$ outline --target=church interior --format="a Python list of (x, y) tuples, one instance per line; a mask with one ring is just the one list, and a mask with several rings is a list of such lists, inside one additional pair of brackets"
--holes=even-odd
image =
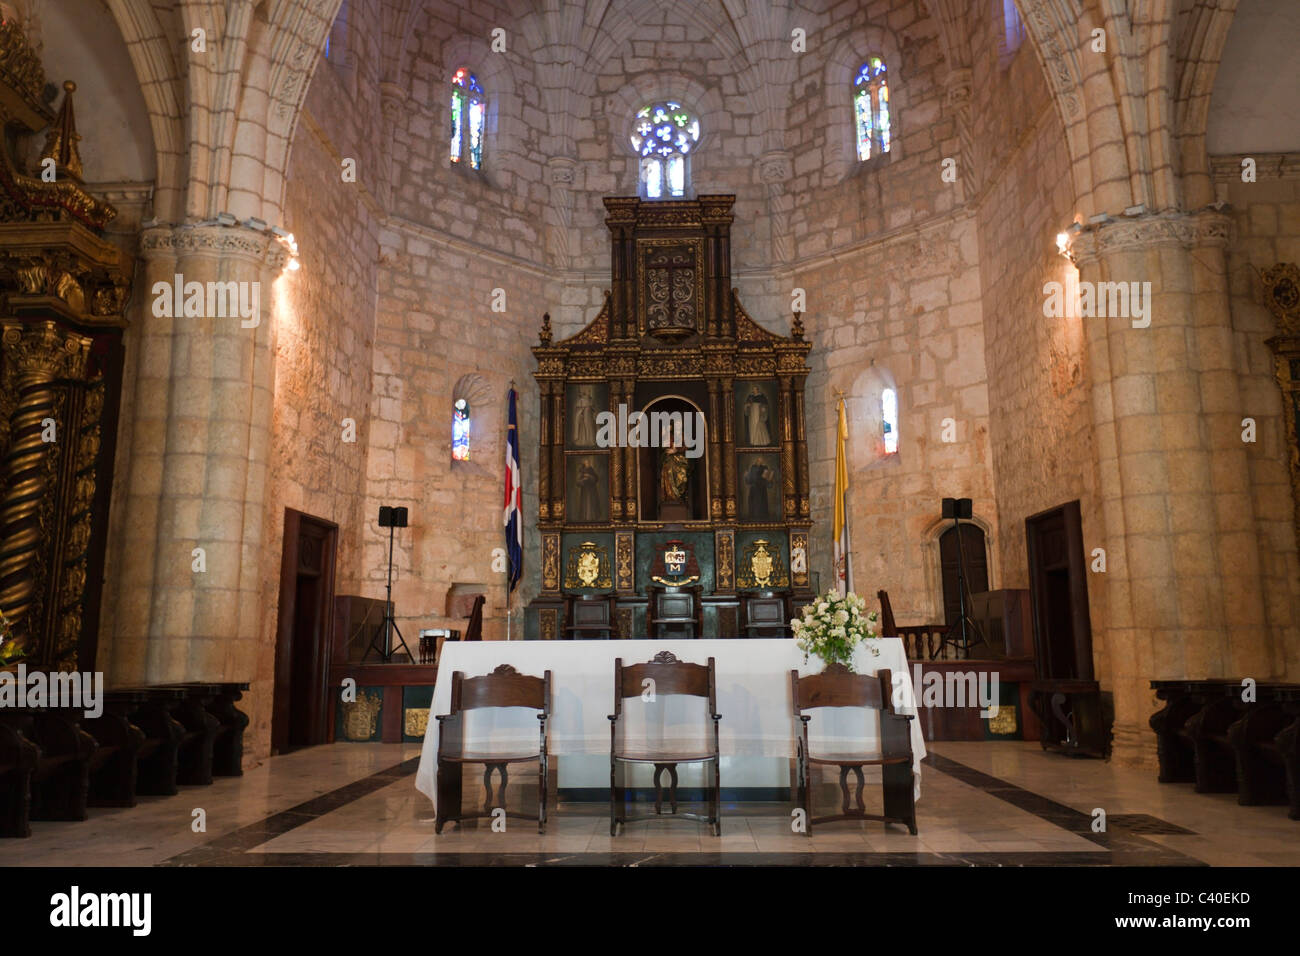
[(1269, 867), (1300, 865), (1300, 9), (1292, 0), (483, 0), (1, 0), (0, 17), (0, 866), (483, 866), (533, 864)]

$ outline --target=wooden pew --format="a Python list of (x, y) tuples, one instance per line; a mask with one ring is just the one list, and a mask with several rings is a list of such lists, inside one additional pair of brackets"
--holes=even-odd
[(1240, 699), (1240, 683), (1227, 682), (1216, 691), (1208, 691), (1203, 707), (1185, 721), (1180, 734), (1192, 746), (1195, 777), (1195, 791), (1199, 793), (1224, 793), (1237, 791), (1236, 758), (1228, 737), (1228, 728), (1244, 714), (1244, 705)]
[(1239, 805), (1274, 805), (1287, 803), (1285, 766), (1281, 749), (1276, 742), (1278, 735), (1295, 720), (1296, 716), (1283, 708), (1286, 686), (1258, 685), (1257, 702), (1245, 706), (1245, 713), (1228, 728), (1228, 738), (1235, 755)]
[(31, 783), (39, 758), (38, 748), (7, 723), (0, 722), (0, 838), (24, 838), (30, 836)]
[(90, 763), (97, 746), (95, 739), (79, 727), (76, 716), (69, 712), (51, 709), (16, 709), (0, 712), (0, 720), (37, 748), (37, 760), (31, 776), (30, 820), (82, 821), (87, 818)]
[(213, 774), (221, 776), (242, 776), (243, 734), (250, 723), (250, 718), (235, 706), (250, 685), (246, 682), (212, 684), (215, 690), (207, 705), (208, 712), (218, 719), (220, 725), (213, 745)]
[(141, 687), (137, 688), (119, 688), (106, 692), (106, 701), (121, 700), (128, 709), (130, 722), (141, 730), (145, 738), (137, 754), (137, 795), (169, 796), (177, 793), (179, 750), (186, 728), (171, 715), (172, 706), (185, 698), (184, 689), (173, 687)]
[(91, 759), (88, 805), (96, 807), (132, 807), (136, 805), (139, 754), (145, 742), (145, 734), (129, 720), (131, 703), (105, 698), (103, 713), (97, 718), (89, 719), (82, 716), (79, 722), (81, 728), (95, 738), (98, 746)]
[(215, 740), (221, 727), (221, 721), (207, 710), (207, 703), (221, 693), (218, 685), (200, 683), (171, 685), (182, 693), (173, 701), (170, 709), (171, 715), (183, 728), (177, 755), (177, 783), (187, 785), (208, 785), (212, 783)]
[(1239, 686), (1239, 682), (1219, 680), (1158, 680), (1149, 682), (1158, 698), (1165, 701), (1165, 706), (1150, 717), (1149, 725), (1157, 735), (1157, 749), (1159, 765), (1159, 782), (1196, 782), (1194, 748), (1191, 740), (1184, 732), (1187, 721), (1201, 711), (1211, 699), (1221, 699), (1229, 685)]

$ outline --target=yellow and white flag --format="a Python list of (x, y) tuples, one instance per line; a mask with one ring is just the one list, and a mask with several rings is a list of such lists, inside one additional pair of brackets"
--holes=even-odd
[(836, 466), (834, 496), (834, 536), (833, 551), (836, 585), (839, 595), (843, 596), (853, 589), (850, 547), (850, 536), (847, 511), (848, 472), (846, 448), (848, 431), (844, 398), (840, 398), (838, 405), (838, 424), (836, 448)]

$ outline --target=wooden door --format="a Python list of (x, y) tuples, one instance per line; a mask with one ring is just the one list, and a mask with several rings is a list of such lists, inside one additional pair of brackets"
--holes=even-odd
[(1029, 568), (1031, 610), (1036, 656), (1041, 678), (1094, 680), (1087, 588), (1087, 566), (1083, 544), (1079, 501), (1074, 501), (1026, 519), (1027, 552)]
[(287, 508), (280, 580), (272, 732), (272, 748), (276, 753), (327, 741), (328, 673), (330, 662), (330, 638), (333, 632), (334, 562), (337, 544), (337, 525)]

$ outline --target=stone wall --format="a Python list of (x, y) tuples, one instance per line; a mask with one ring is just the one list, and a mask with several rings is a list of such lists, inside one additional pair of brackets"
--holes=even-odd
[(1250, 472), (1269, 626), (1280, 639), (1277, 645), (1279, 673), (1294, 681), (1300, 673), (1300, 563), (1297, 559), (1294, 516), (1295, 503), (1291, 490), (1282, 402), (1274, 374), (1274, 358), (1265, 341), (1276, 332), (1276, 321), (1263, 303), (1260, 273), (1278, 262), (1300, 263), (1300, 155), (1292, 154), (1255, 154), (1255, 182), (1242, 181), (1242, 155), (1214, 157), (1212, 167), (1216, 196), (1229, 203), (1235, 231), (1227, 250), (1229, 295), (1244, 417), (1255, 418), (1257, 442), (1249, 451)]

